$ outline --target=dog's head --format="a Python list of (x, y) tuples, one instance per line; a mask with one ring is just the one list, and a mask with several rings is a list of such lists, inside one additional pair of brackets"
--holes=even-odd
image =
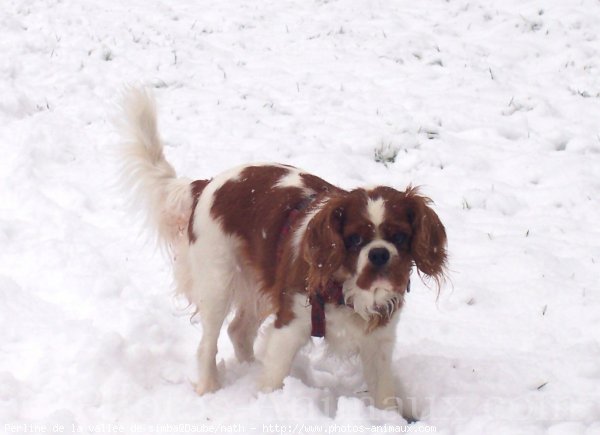
[(413, 264), (423, 274), (434, 279), (438, 284), (443, 279), (446, 260), (446, 235), (445, 230), (437, 215), (429, 206), (431, 200), (418, 194), (417, 189), (409, 187), (404, 193), (388, 187), (378, 187), (370, 190), (358, 189), (329, 199), (312, 218), (308, 224), (302, 245), (303, 257), (309, 266), (308, 283), (308, 292), (324, 292), (333, 280), (342, 284), (346, 301), (365, 320), (370, 321), (374, 318), (389, 318), (402, 304)]

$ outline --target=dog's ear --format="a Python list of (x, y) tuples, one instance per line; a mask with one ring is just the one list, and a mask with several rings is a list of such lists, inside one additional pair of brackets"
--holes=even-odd
[(343, 199), (337, 198), (329, 201), (309, 222), (303, 240), (303, 258), (307, 262), (309, 269), (307, 280), (307, 289), (310, 294), (314, 294), (325, 289), (332, 276), (341, 266), (344, 259), (345, 251), (342, 233), (344, 213)]
[(405, 200), (408, 201), (409, 206), (408, 210), (413, 232), (410, 247), (410, 251), (416, 266), (420, 272), (434, 279), (439, 286), (445, 276), (445, 272), (447, 257), (447, 238), (445, 229), (438, 216), (430, 207), (431, 199), (419, 195), (416, 188), (409, 187), (405, 193)]

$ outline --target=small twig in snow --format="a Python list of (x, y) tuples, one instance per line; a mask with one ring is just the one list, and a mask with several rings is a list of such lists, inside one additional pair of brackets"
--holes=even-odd
[(219, 70), (221, 70), (223, 74), (223, 78), (226, 80), (227, 79), (227, 75), (225, 70), (224, 69), (221, 65), (217, 65)]

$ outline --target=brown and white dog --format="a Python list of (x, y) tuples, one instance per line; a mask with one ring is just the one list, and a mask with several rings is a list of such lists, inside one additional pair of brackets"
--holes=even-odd
[[(194, 181), (178, 177), (165, 158), (157, 130), (155, 105), (152, 97), (142, 90), (132, 90), (125, 101), (124, 146), (124, 170), (129, 188), (142, 203), (161, 240), (167, 244), (173, 257), (177, 290), (197, 307), (203, 332), (197, 354), (199, 370), (197, 393), (203, 394), (217, 390), (219, 385), (216, 363), (217, 342), (223, 322), (230, 311), (236, 310), (227, 330), (239, 361), (254, 360), (253, 347), (258, 328), (268, 315), (275, 314), (274, 328), (269, 336), (263, 360), (264, 371), (260, 383), (263, 392), (281, 388), (297, 352), (313, 335), (322, 336), (336, 350), (357, 352), (362, 362), (367, 386), (376, 406), (380, 408), (399, 407), (403, 398), (397, 391), (391, 368), (396, 326), (413, 265), (423, 274), (439, 282), (443, 278), (446, 259), (446, 233), (438, 217), (429, 206), (430, 201), (410, 186), (405, 192), (382, 186), (370, 189), (342, 190), (317, 177), (287, 165), (253, 164), (232, 169), (209, 180)], [(405, 406), (404, 415), (412, 414)]]

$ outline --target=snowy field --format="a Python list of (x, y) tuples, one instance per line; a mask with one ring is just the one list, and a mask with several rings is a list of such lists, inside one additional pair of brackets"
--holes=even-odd
[(413, 182), (432, 198), (449, 235), (450, 279), (440, 294), (415, 280), (399, 325), (394, 368), (422, 410), (421, 421), (409, 427), (414, 432), (436, 429), (438, 434), (600, 435), (600, 3), (596, 0), (420, 0), (286, 0), (228, 1), (4, 0), (0, 9), (0, 407), (0, 434), (63, 425), (66, 432), (100, 433), (123, 429), (125, 433), (210, 428), (251, 433), (325, 433), (332, 430), (368, 433), (406, 424), (401, 416), (367, 407), (359, 361), (333, 359), (319, 342), (301, 352), (282, 391), (258, 394), (255, 382), (261, 366), (238, 364), (224, 333), (218, 357), (224, 389), (201, 398), (194, 393), (196, 348), (201, 333), (184, 302), (172, 296), (170, 263), (149, 241), (115, 184), (118, 137), (112, 125), (125, 84), (153, 86), (167, 155), (182, 176), (205, 178), (236, 164), (272, 160), (299, 166), (345, 188), (385, 183), (400, 189)]

